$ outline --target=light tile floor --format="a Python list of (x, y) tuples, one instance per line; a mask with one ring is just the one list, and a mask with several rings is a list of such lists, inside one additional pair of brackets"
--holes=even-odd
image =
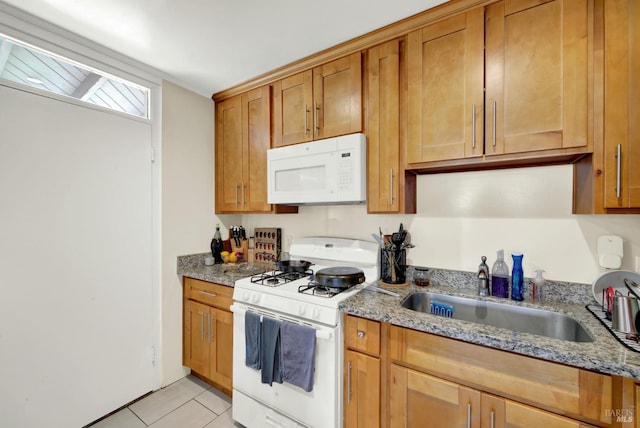
[(188, 376), (155, 392), (91, 426), (92, 428), (237, 428), (242, 426), (233, 422), (231, 414), (231, 399), (226, 395), (202, 381), (192, 376)]

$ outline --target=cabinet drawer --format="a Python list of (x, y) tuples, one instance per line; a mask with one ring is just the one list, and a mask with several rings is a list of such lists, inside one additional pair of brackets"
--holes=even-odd
[(345, 345), (349, 348), (374, 355), (380, 355), (380, 322), (348, 315), (345, 315)]
[(186, 277), (184, 279), (184, 298), (189, 299), (226, 310), (228, 311), (233, 301), (232, 297), (234, 288), (222, 285)]
[(391, 360), (438, 376), (545, 409), (598, 423), (611, 423), (611, 418), (605, 410), (612, 408), (612, 381), (610, 376), (599, 374), (560, 364), (489, 348), (395, 326), (390, 327), (390, 356)]

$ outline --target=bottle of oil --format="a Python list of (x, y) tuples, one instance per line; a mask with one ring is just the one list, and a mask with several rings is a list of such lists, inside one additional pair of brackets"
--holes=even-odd
[(214, 258), (216, 264), (220, 264), (224, 263), (221, 254), (224, 249), (224, 247), (220, 231), (220, 227), (219, 224), (216, 224), (216, 230), (213, 238), (211, 242), (211, 251)]

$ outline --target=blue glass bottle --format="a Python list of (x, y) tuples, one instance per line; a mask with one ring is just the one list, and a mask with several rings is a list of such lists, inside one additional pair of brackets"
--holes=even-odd
[(522, 265), (523, 253), (512, 253), (513, 265), (512, 273), (511, 296), (512, 300), (523, 301), (523, 270)]

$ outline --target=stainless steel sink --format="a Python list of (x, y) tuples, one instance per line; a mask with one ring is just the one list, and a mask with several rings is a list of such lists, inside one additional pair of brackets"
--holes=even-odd
[[(593, 338), (578, 321), (564, 314), (546, 310), (504, 304), (488, 301), (427, 292), (419, 292), (408, 296), (400, 303), (403, 307), (413, 310), (426, 313), (433, 313), (432, 307), (437, 308), (436, 312), (446, 313), (448, 315), (450, 311), (442, 311), (442, 307), (453, 307), (452, 318), (527, 333), (574, 342), (592, 342)], [(434, 301), (436, 306), (431, 306)]]

